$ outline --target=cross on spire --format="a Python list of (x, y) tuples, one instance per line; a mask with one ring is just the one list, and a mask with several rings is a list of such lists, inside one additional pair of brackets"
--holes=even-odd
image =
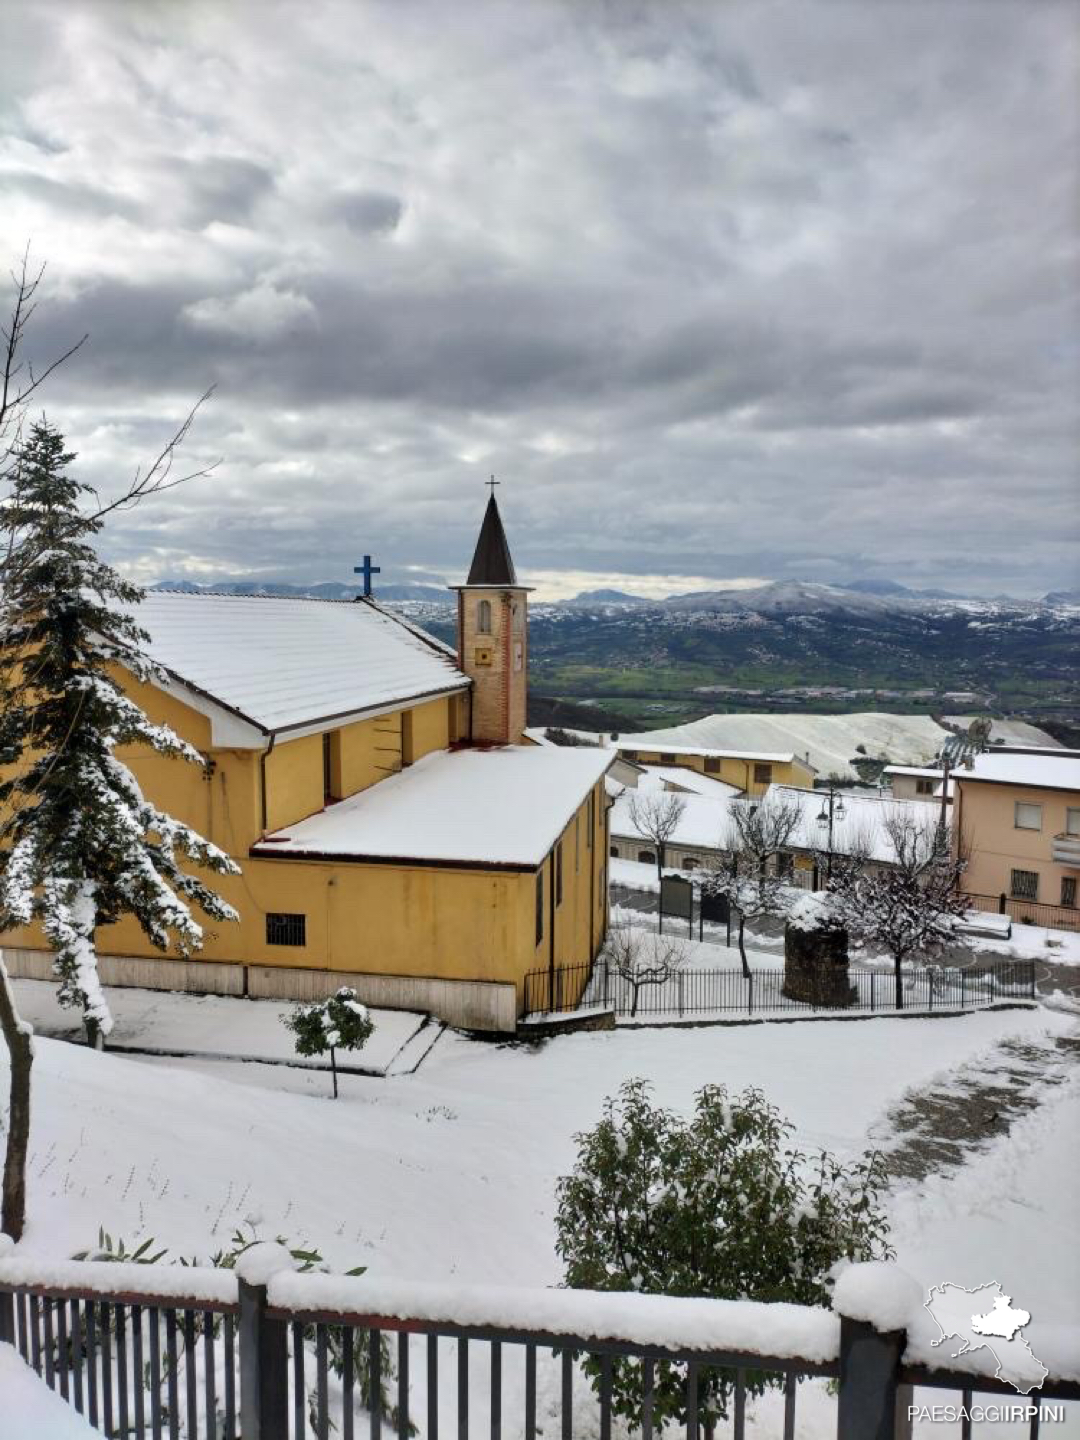
[(371, 579), (373, 575), (381, 573), (381, 567), (372, 565), (372, 559), (371, 555), (364, 555), (362, 566), (354, 566), (354, 573), (362, 575), (364, 588), (363, 592), (365, 597), (370, 597), (372, 593)]
[(483, 482), (490, 487), (491, 496), (492, 500), (494, 497), (494, 488), (501, 483), (495, 479), (494, 475), (492, 474), (488, 482)]

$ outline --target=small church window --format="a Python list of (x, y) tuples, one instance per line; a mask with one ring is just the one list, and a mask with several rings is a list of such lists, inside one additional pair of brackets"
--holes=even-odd
[(484, 599), (478, 602), (477, 613), (477, 632), (481, 634), (490, 634), (492, 626), (492, 617), (491, 604), (489, 600)]
[(304, 946), (306, 942), (306, 914), (270, 912), (266, 917), (266, 945), (287, 946)]

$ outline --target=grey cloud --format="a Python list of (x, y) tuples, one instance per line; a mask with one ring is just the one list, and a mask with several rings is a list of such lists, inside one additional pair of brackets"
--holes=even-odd
[(381, 233), (392, 232), (400, 222), (404, 208), (402, 200), (395, 195), (374, 191), (344, 191), (327, 202), (327, 215), (341, 219), (350, 229), (363, 233)]
[[(100, 65), (51, 71), (40, 45), (15, 98), (9, 152), (0, 134), (0, 168), (26, 169), (26, 135), (45, 134), (53, 151), (18, 202), (64, 282), (36, 317), (35, 348), (46, 354), (87, 329), (92, 343), (48, 394), (94, 479), (112, 484), (209, 382), (219, 388), (192, 441), (225, 460), (214, 480), (116, 525), (107, 542), (133, 567), (210, 564), (297, 579), (348, 578), (357, 549), (434, 574), (459, 571), (473, 542), (483, 476), (496, 469), (521, 567), (845, 578), (862, 571), (952, 588), (1040, 590), (1072, 582), (1078, 523), (1077, 223), (1071, 199), (1080, 124), (1073, 74), (1079, 46), (1066, 8), (1001, 1), (989, 26), (983, 5), (676, 3), (668, 7), (481, 7), (397, 7), (369, 1), (349, 8), (290, 9), (202, 8), (197, 46), (165, 8), (130, 26), (123, 6), (92, 12), (82, 41)], [(107, 82), (112, 53), (138, 81), (130, 91)]]

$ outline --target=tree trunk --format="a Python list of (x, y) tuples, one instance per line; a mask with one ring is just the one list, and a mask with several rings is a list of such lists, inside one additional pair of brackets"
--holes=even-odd
[(26, 1165), (30, 1126), (31, 1071), (33, 1057), (32, 1031), (19, 1019), (5, 966), (0, 960), (0, 1026), (10, 1055), (10, 1105), (0, 1213), (0, 1230), (16, 1241), (21, 1239), (25, 1222)]
[(741, 961), (744, 977), (748, 978), (750, 974), (750, 968), (748, 962), (746, 953), (744, 936), (745, 932), (745, 916), (741, 910), (739, 916), (739, 922), (738, 939)]
[(661, 842), (657, 846), (657, 859), (658, 881), (662, 884), (663, 873), (663, 869), (665, 854), (665, 847)]
[(330, 1052), (333, 1086), (333, 1098), (338, 1098), (338, 1083), (336, 1065), (335, 1048), (331, 1045)]
[(894, 961), (895, 983), (895, 1006), (896, 1010), (903, 1010), (902, 976), (902, 961), (897, 957)]
[(85, 1017), (84, 1022), (87, 1046), (99, 1052), (105, 1049), (104, 1034), (96, 1020), (90, 1017)]

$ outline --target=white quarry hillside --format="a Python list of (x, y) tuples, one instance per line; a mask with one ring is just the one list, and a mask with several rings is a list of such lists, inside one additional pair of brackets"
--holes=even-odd
[[(885, 758), (892, 764), (921, 765), (931, 762), (951, 733), (929, 715), (909, 715), (880, 712), (862, 712), (836, 715), (751, 713), (745, 714), (714, 714), (679, 726), (623, 735), (620, 741), (690, 746), (760, 752), (791, 752), (810, 761), (823, 779), (832, 775), (847, 779), (858, 778), (850, 762), (862, 745), (868, 758)], [(991, 739), (1014, 743), (1057, 746), (1056, 740), (1033, 725), (1013, 721), (995, 722)], [(952, 723), (962, 726), (967, 723), (963, 717), (952, 717)]]

